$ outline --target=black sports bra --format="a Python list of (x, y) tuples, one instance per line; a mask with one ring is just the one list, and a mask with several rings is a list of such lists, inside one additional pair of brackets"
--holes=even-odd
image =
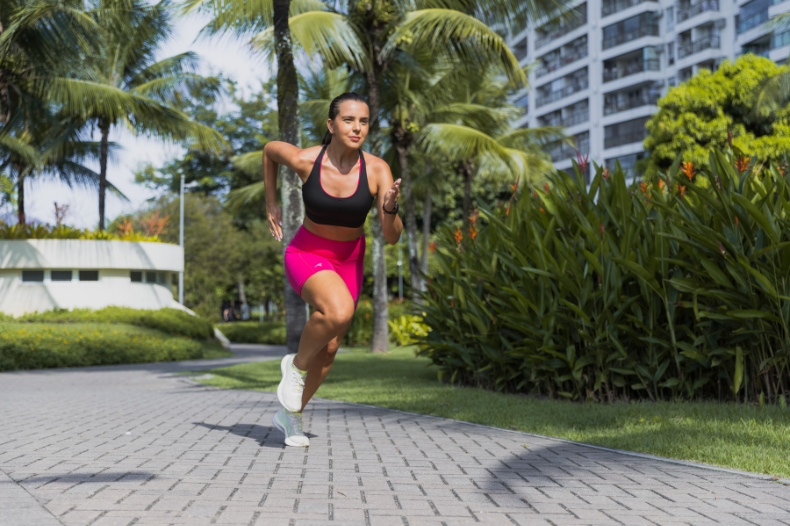
[(370, 192), (364, 158), (360, 149), (360, 166), (358, 183), (355, 193), (348, 197), (336, 197), (329, 194), (324, 190), (320, 180), (322, 159), (326, 149), (325, 145), (316, 160), (308, 178), (302, 186), (302, 195), (305, 206), (306, 216), (313, 222), (318, 224), (357, 228), (363, 226), (373, 202), (373, 197)]

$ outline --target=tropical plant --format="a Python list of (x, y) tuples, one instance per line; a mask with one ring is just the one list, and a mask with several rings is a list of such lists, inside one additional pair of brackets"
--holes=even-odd
[(774, 402), (790, 393), (790, 224), (785, 208), (790, 196), (790, 177), (772, 166), (744, 162), (741, 151), (711, 152), (708, 168), (680, 170), (679, 160), (665, 174), (649, 183), (636, 181), (629, 189), (620, 166), (612, 173), (597, 166), (589, 189), (582, 180), (583, 166), (574, 165), (575, 178), (559, 171), (544, 188), (515, 190), (510, 203), (496, 210), (481, 210), (479, 230), (476, 238), (444, 227), (437, 258), (442, 269), (431, 283), (422, 308), (431, 333), (420, 339), (421, 352), (438, 364), (452, 381), (476, 383), (503, 390), (535, 392), (581, 400), (716, 398)]
[(782, 161), (790, 147), (790, 108), (787, 104), (759, 103), (763, 86), (790, 74), (790, 68), (777, 65), (771, 60), (747, 53), (733, 62), (726, 61), (714, 72), (703, 70), (686, 82), (672, 89), (658, 101), (659, 110), (647, 123), (648, 135), (644, 142), (648, 154), (647, 173), (653, 175), (659, 170), (666, 170), (678, 155), (700, 168), (708, 166), (710, 149), (727, 149), (730, 143), (746, 155), (772, 162)]
[[(171, 9), (167, 0), (163, 0), (152, 6), (141, 0), (95, 0), (87, 14), (95, 21), (101, 46), (86, 58), (84, 67), (79, 73), (80, 80), (60, 80), (58, 86), (67, 102), (67, 109), (80, 114), (86, 121), (95, 123), (100, 132), (99, 229), (105, 229), (105, 196), (107, 185), (107, 169), (110, 129), (121, 124), (137, 133), (148, 134), (175, 141), (190, 140), (201, 148), (222, 151), (224, 140), (215, 130), (195, 122), (176, 108), (184, 99), (210, 87), (206, 79), (193, 72), (198, 62), (195, 53), (189, 52), (159, 60), (155, 58), (160, 45), (170, 36), (172, 28)], [(85, 83), (93, 89), (86, 92)]]

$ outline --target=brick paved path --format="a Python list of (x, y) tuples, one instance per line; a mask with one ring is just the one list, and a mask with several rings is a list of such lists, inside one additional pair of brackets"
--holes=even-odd
[(286, 448), (270, 421), (278, 406), (274, 394), (203, 388), (159, 374), (179, 365), (156, 365), (0, 374), (0, 526), (59, 525), (123, 526), (181, 524), (198, 525), (369, 525), (373, 526), (556, 525), (790, 525), (790, 486), (742, 475), (701, 469), (485, 427), (343, 403), (319, 400), (306, 415), (306, 430), (312, 435), (310, 450)]

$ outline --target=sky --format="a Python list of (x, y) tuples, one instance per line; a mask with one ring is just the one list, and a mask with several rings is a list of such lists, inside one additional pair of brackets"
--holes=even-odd
[[(245, 42), (233, 37), (197, 38), (200, 30), (207, 21), (207, 17), (194, 16), (177, 19), (172, 38), (159, 51), (159, 59), (192, 50), (199, 55), (202, 61), (202, 74), (220, 73), (239, 82), (239, 86), (243, 91), (259, 84), (271, 75), (264, 61), (253, 58)], [(111, 131), (110, 139), (121, 146), (114, 162), (108, 164), (108, 179), (131, 200), (126, 203), (108, 191), (106, 202), (106, 215), (108, 222), (120, 214), (133, 212), (145, 206), (147, 200), (156, 196), (156, 192), (134, 182), (134, 170), (148, 163), (158, 167), (168, 160), (177, 157), (183, 150), (177, 145), (164, 143), (160, 140), (134, 136), (126, 130), (115, 128)], [(98, 223), (98, 191), (94, 189), (71, 188), (57, 181), (44, 179), (40, 181), (28, 181), (25, 188), (26, 214), (28, 221), (35, 220), (54, 225), (55, 219), (54, 203), (69, 205), (64, 223), (80, 228), (95, 228)], [(99, 168), (97, 163), (89, 167), (98, 172)]]

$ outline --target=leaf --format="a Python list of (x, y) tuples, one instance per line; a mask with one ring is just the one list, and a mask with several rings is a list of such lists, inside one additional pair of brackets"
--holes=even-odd
[(733, 391), (736, 396), (740, 389), (742, 383), (743, 377), (743, 369), (744, 365), (743, 360), (743, 352), (741, 347), (737, 345), (736, 349), (735, 366), (733, 378)]

